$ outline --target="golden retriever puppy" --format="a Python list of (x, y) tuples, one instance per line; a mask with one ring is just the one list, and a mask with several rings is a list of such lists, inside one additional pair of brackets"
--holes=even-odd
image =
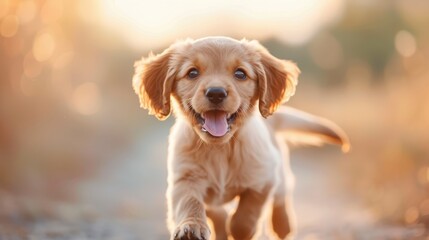
[[(289, 99), (294, 93), (300, 71), (294, 63), (276, 58), (256, 41), (243, 40), (239, 41), (224, 37), (209, 37), (204, 39), (180, 41), (172, 45), (159, 55), (151, 55), (135, 64), (135, 74), (133, 78), (133, 87), (140, 99), (141, 106), (161, 120), (167, 118), (172, 110), (176, 118), (169, 137), (168, 160), (168, 188), (167, 192), (169, 229), (171, 233), (171, 239), (209, 239), (212, 235), (206, 218), (211, 218), (215, 240), (231, 238), (239, 240), (256, 238), (265, 208), (269, 210), (273, 236), (283, 239), (291, 235), (293, 228), (293, 210), (290, 197), (293, 184), (293, 176), (290, 170), (288, 160), (288, 150), (283, 137), (287, 132), (312, 134), (319, 140), (342, 144), (346, 149), (348, 145), (347, 138), (340, 128), (328, 121), (290, 108), (282, 107), (277, 111), (280, 105)], [(234, 213), (230, 216), (222, 205), (238, 198), (238, 204)]]

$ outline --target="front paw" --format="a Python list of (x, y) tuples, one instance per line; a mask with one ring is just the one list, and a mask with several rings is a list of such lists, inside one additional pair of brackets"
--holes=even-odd
[(206, 221), (200, 220), (201, 221), (195, 220), (187, 220), (178, 225), (174, 232), (172, 240), (208, 240), (210, 237), (210, 232), (209, 228), (205, 222)]

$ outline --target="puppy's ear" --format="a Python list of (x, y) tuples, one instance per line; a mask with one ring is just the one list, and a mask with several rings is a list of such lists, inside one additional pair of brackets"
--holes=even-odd
[(254, 41), (250, 43), (252, 44), (260, 55), (260, 60), (256, 67), (258, 77), (259, 93), (259, 108), (261, 115), (265, 118), (273, 114), (277, 107), (288, 100), (294, 94), (297, 83), (298, 76), (300, 71), (296, 64), (290, 61), (278, 59), (272, 55), (263, 47), (258, 42)]
[(141, 107), (149, 110), (149, 114), (154, 115), (159, 119), (163, 120), (167, 118), (171, 112), (170, 107), (170, 95), (174, 81), (175, 69), (170, 66), (171, 49), (167, 49), (162, 53), (157, 55), (149, 54), (149, 57), (143, 58), (134, 65), (135, 69), (135, 73), (133, 77), (133, 86), (134, 90), (139, 97)]

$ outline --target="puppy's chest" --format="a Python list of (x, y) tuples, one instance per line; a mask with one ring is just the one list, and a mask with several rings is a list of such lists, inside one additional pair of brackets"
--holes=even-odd
[(206, 193), (206, 202), (212, 204), (221, 204), (227, 202), (231, 200), (237, 195), (241, 193), (247, 187), (247, 183), (242, 179), (245, 178), (246, 173), (230, 165), (227, 160), (218, 159), (216, 164), (211, 164), (210, 169), (206, 169), (207, 173), (208, 187)]
[(251, 188), (256, 190), (261, 189), (266, 185), (266, 181), (263, 176), (267, 176), (270, 171), (270, 166), (262, 162), (244, 151), (236, 151), (244, 149), (229, 149), (232, 151), (221, 151), (206, 157), (204, 167), (207, 173), (208, 186), (205, 199), (206, 203), (211, 204), (222, 204), (231, 200), (245, 190)]

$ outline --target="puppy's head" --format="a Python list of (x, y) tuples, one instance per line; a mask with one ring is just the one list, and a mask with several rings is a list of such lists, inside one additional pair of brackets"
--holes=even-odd
[(171, 111), (171, 99), (174, 106), (174, 110), (177, 115), (186, 119), (204, 142), (211, 143), (226, 143), (253, 112), (257, 105), (262, 116), (267, 117), (273, 113), (281, 103), (285, 102), (294, 94), (299, 70), (294, 63), (276, 58), (257, 42), (244, 40), (240, 41), (223, 37), (210, 37), (197, 40), (188, 40), (175, 43), (159, 55), (151, 55), (135, 64), (135, 74), (133, 78), (133, 86), (140, 99), (141, 106), (161, 120), (167, 118)]

